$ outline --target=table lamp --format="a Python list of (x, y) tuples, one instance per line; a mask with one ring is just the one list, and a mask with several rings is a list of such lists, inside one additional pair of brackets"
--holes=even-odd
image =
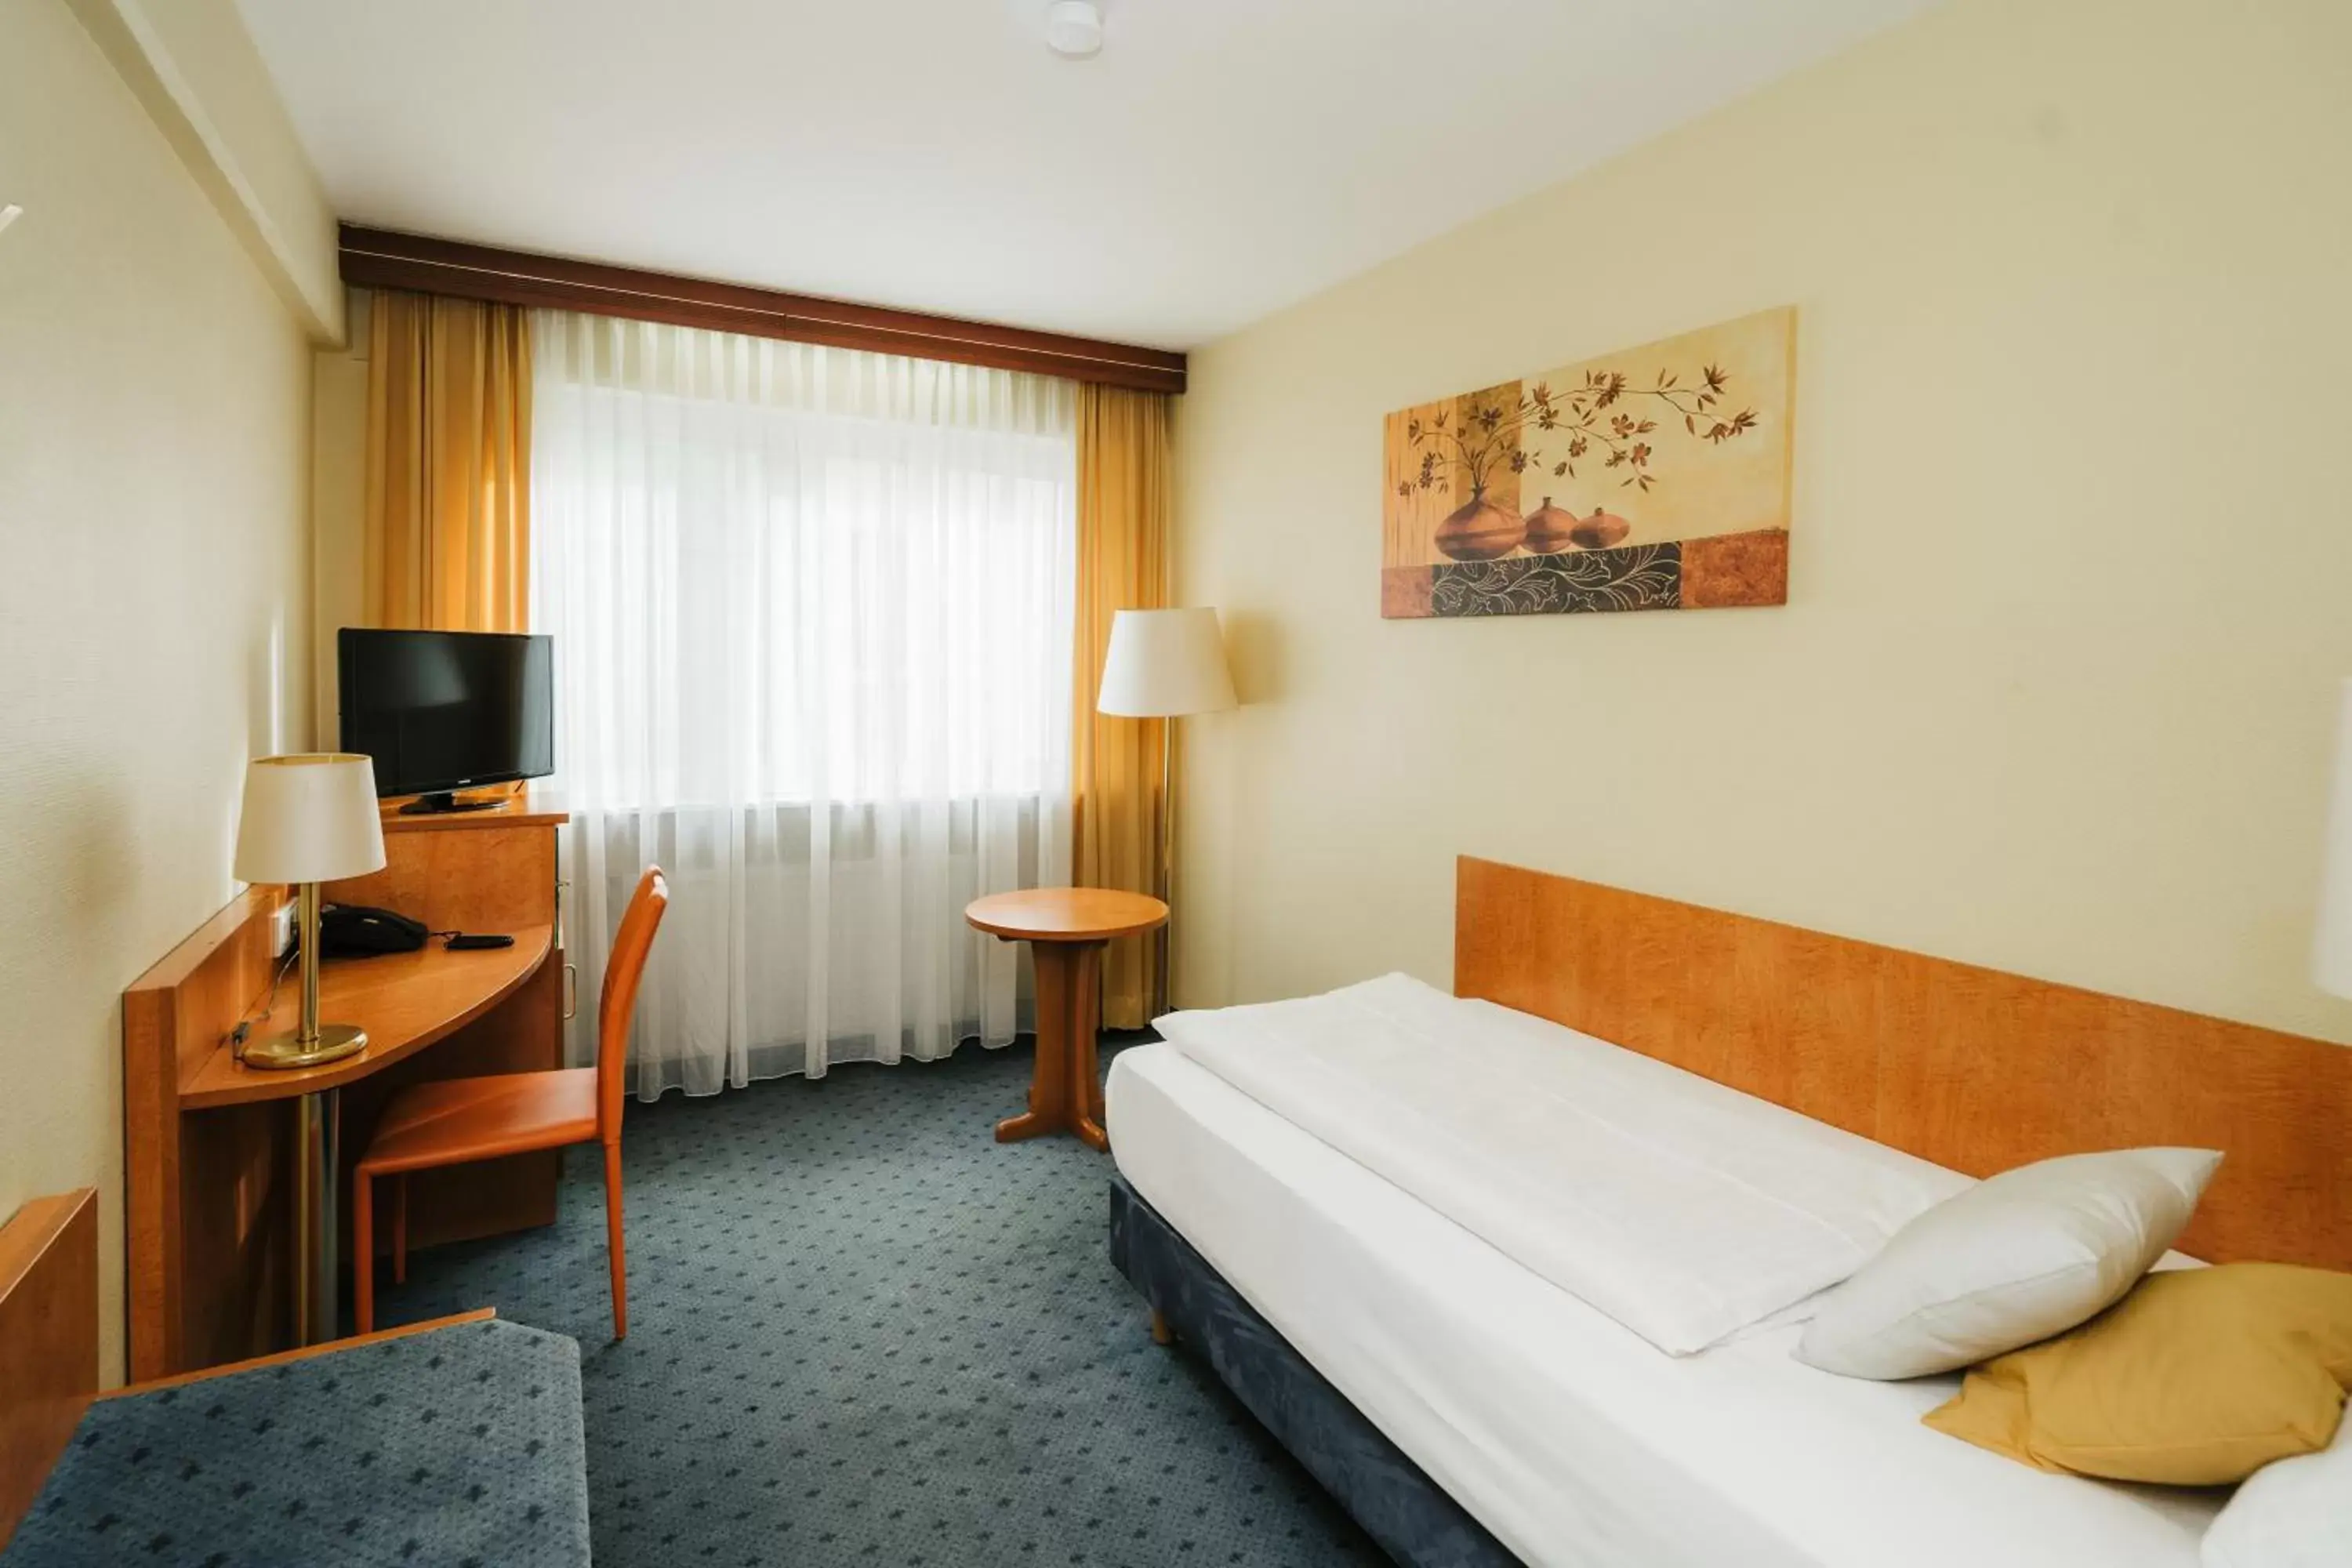
[(383, 868), (385, 858), (372, 759), (353, 753), (302, 753), (255, 759), (248, 764), (233, 868), (235, 876), (249, 883), (285, 883), (297, 889), (301, 1006), (297, 1027), (248, 1046), (242, 1059), (247, 1068), (306, 1068), (346, 1058), (366, 1047), (365, 1031), (348, 1025), (321, 1024), (319, 1016), (320, 883), (366, 874)]
[[(1227, 664), (1218, 615), (1211, 606), (1184, 608), (1121, 610), (1115, 614), (1096, 710), (1105, 715), (1160, 719), (1169, 726), (1163, 739), (1157, 894), (1172, 906), (1172, 765), (1173, 718), (1234, 708), (1237, 701)], [(1159, 976), (1162, 1005), (1169, 997), (1171, 919), (1160, 928), (1160, 959)]]

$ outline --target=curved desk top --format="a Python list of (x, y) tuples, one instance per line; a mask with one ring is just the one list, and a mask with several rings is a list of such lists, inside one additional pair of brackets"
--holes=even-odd
[[(485, 1013), (519, 989), (546, 962), (554, 942), (551, 925), (517, 929), (513, 947), (449, 952), (436, 940), (415, 952), (327, 961), (320, 973), (320, 1016), (323, 1022), (354, 1024), (367, 1030), (370, 1044), (357, 1055), (311, 1068), (254, 1069), (239, 1064), (225, 1040), (180, 1084), (180, 1108), (193, 1110), (297, 1097), (352, 1082), (445, 1037)], [(257, 1035), (289, 1026), (299, 1010), (299, 979), (290, 972), (277, 991), (276, 1014), (268, 1023), (255, 1026)]]

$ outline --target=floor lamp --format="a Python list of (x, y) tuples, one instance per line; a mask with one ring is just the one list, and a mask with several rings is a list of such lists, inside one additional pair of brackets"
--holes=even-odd
[[(1162, 769), (1158, 839), (1157, 894), (1172, 908), (1173, 826), (1172, 763), (1175, 718), (1233, 708), (1236, 703), (1216, 610), (1209, 607), (1118, 611), (1114, 617), (1096, 709), (1103, 714), (1163, 721)], [(1171, 995), (1173, 916), (1160, 928), (1159, 997), (1154, 1015), (1166, 1010)]]

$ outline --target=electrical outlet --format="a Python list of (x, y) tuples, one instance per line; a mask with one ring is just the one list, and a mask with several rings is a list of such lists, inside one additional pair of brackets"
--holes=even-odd
[(272, 956), (282, 957), (293, 947), (296, 937), (296, 921), (298, 906), (294, 900), (289, 900), (271, 910), (269, 932)]

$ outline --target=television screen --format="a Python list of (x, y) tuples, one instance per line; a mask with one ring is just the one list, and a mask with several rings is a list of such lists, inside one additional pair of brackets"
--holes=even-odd
[(437, 795), (468, 787), (544, 776), (553, 771), (552, 640), (546, 636), (344, 628), (338, 633), (341, 748), (372, 756), (380, 795)]

